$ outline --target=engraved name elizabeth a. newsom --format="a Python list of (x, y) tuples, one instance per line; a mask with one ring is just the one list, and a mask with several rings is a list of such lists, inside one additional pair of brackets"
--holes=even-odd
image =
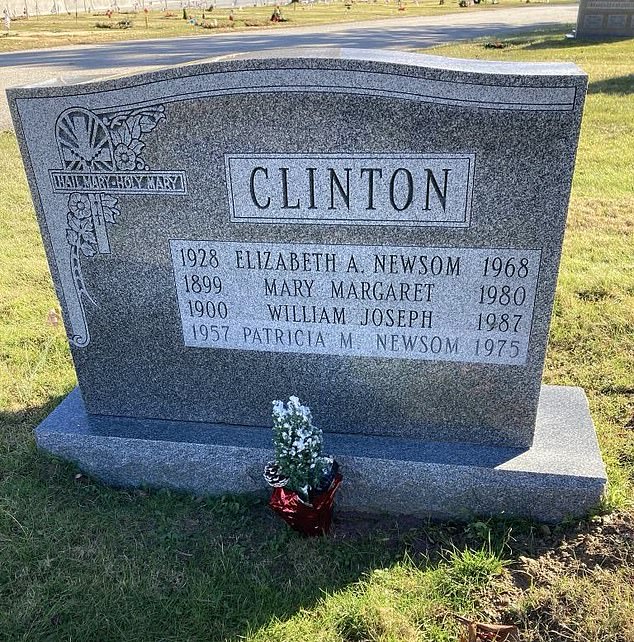
[(224, 155), (231, 217), (233, 222), (264, 223), (300, 223), (352, 225), (387, 225), (469, 227), (475, 155), (471, 153), (449, 154), (382, 154), (356, 154), (230, 154)]
[(68, 194), (66, 238), (69, 248), (69, 261), (74, 291), (64, 290), (68, 306), (77, 313), (70, 315), (71, 343), (78, 347), (87, 346), (90, 340), (84, 305), (84, 297), (97, 306), (84, 283), (81, 266), (81, 256), (90, 257), (96, 254), (110, 254), (111, 250), (108, 235), (108, 224), (115, 224), (120, 213), (118, 200), (113, 194), (140, 195), (183, 195), (187, 193), (185, 172), (179, 171), (151, 171), (141, 155), (145, 146), (143, 135), (153, 130), (165, 117), (163, 105), (158, 105), (136, 109), (94, 112), (81, 108), (71, 108), (64, 111), (56, 121), (56, 138), (63, 169), (49, 171), (53, 192), (59, 194)]

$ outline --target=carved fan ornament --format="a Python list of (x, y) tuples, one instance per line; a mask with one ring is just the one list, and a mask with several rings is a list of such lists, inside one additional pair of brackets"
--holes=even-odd
[[(66, 241), (70, 247), (70, 268), (84, 327), (74, 328), (70, 341), (78, 347), (86, 346), (90, 340), (86, 319), (83, 298), (87, 299), (94, 305), (98, 305), (88, 291), (82, 274), (81, 257), (91, 257), (97, 254), (109, 254), (108, 224), (115, 224), (120, 213), (118, 199), (106, 190), (134, 194), (149, 193), (141, 189), (126, 189), (127, 183), (121, 182), (129, 172), (137, 184), (161, 178), (162, 172), (151, 172), (142, 155), (145, 145), (143, 135), (152, 131), (165, 117), (163, 105), (97, 115), (83, 108), (71, 108), (62, 113), (56, 122), (56, 137), (64, 172), (55, 172), (59, 190), (59, 180), (79, 181), (83, 191), (70, 191), (67, 203)], [(173, 172), (169, 175), (179, 177), (181, 189), (173, 192), (186, 193), (183, 172)], [(91, 191), (91, 181), (97, 181), (93, 187), (100, 191)]]

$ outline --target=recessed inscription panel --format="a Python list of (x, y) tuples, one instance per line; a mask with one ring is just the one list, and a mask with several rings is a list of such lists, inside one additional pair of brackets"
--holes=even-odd
[(626, 9), (631, 8), (632, 4), (631, 0), (588, 0), (585, 4), (586, 9), (597, 9), (601, 10), (620, 9)]
[(584, 17), (584, 28), (589, 29), (598, 29), (602, 28), (603, 24), (604, 14), (591, 14)]
[(599, 35), (612, 36), (624, 35), (634, 28), (634, 0), (581, 0), (578, 19), (578, 35), (582, 37), (586, 35)]
[(235, 222), (388, 225), (463, 227), (469, 226), (475, 156), (471, 154), (340, 154), (235, 154), (224, 156), (231, 218)]
[(626, 27), (627, 19), (627, 15), (623, 14), (613, 14), (608, 16), (608, 28), (614, 28), (621, 29)]
[(91, 172), (49, 170), (53, 193), (103, 193), (146, 194), (152, 195), (165, 193), (174, 194), (187, 194), (185, 172), (172, 172), (147, 171), (141, 172)]
[(526, 364), (541, 252), (537, 250), (403, 247), (225, 242), (206, 240), (170, 240), (170, 245), (185, 346), (195, 347), (462, 362), (519, 365)]

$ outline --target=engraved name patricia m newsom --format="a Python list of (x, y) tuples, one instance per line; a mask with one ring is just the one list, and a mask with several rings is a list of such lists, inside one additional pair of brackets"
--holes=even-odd
[(540, 250), (508, 249), (397, 247), (357, 245), (285, 244), (196, 240), (170, 240), (170, 245), (184, 341), (188, 347), (305, 353), (496, 364), (523, 365), (527, 360), (540, 259)]
[(391, 225), (459, 227), (469, 227), (475, 154), (396, 154), (225, 154), (225, 161), (231, 220), (238, 222)]

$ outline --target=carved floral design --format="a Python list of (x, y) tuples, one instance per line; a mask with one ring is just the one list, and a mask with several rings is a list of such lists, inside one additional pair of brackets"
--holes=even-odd
[(85, 256), (93, 256), (96, 252), (96, 237), (94, 233), (94, 226), (92, 220), (88, 218), (80, 218), (70, 213), (68, 215), (68, 227), (66, 233), (67, 242), (72, 246), (77, 246)]
[(145, 162), (141, 155), (145, 145), (142, 139), (142, 135), (153, 130), (161, 120), (165, 119), (164, 106), (158, 105), (102, 117), (103, 122), (109, 131), (114, 148), (114, 158), (117, 169), (121, 171), (144, 170), (149, 170), (149, 166)]
[(91, 215), (90, 201), (88, 196), (83, 194), (75, 193), (70, 195), (68, 205), (70, 211), (75, 217), (80, 219)]
[[(91, 203), (89, 196), (84, 194), (73, 193), (69, 196), (68, 203), (69, 211), (67, 215), (68, 227), (66, 231), (67, 242), (72, 246), (77, 246), (85, 256), (92, 256), (97, 253), (98, 249)], [(97, 195), (100, 200), (103, 222), (116, 223), (116, 218), (120, 212), (117, 206), (118, 200), (110, 195)]]
[(114, 150), (114, 157), (118, 169), (123, 170), (133, 170), (136, 168), (137, 158), (136, 153), (129, 147), (122, 143), (119, 143)]
[[(56, 130), (59, 152), (66, 170), (93, 173), (113, 171), (146, 171), (150, 169), (141, 155), (146, 145), (142, 139), (143, 135), (151, 131), (165, 118), (164, 106), (158, 105), (127, 111), (97, 115), (83, 108), (72, 108), (63, 113), (58, 120)], [(84, 326), (70, 338), (76, 346), (84, 347), (90, 340), (83, 299), (88, 299), (93, 305), (97, 305), (85, 285), (81, 267), (81, 257), (91, 257), (98, 253), (107, 254), (110, 250), (107, 233), (107, 224), (115, 224), (120, 212), (117, 198), (109, 194), (72, 192), (68, 198), (66, 240), (70, 247), (70, 267)]]

